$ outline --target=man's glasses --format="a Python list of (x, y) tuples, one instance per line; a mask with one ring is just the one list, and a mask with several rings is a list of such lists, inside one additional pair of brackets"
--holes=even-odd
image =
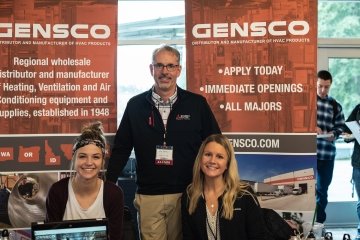
[(152, 64), (155, 69), (156, 70), (161, 71), (165, 68), (168, 70), (166, 71), (172, 72), (176, 70), (179, 66), (180, 65), (169, 64), (165, 65), (161, 63), (155, 63), (157, 64)]

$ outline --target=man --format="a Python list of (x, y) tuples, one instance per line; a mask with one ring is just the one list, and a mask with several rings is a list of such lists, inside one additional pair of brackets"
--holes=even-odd
[(138, 95), (129, 100), (114, 140), (114, 145), (107, 170), (107, 179), (115, 182), (126, 164), (133, 148), (135, 152), (136, 162), (136, 174), (137, 192), (135, 196), (134, 204), (138, 211), (138, 222), (141, 239), (168, 240), (166, 239), (176, 240), (182, 238), (181, 224), (181, 212), (180, 201), (182, 193), (191, 181), (193, 164), (202, 141), (208, 136), (214, 133), (220, 133), (219, 127), (211, 110), (204, 97), (184, 90), (178, 87), (176, 83), (181, 72), (180, 55), (177, 49), (167, 45), (164, 45), (154, 50), (150, 67), (150, 71), (155, 81), (154, 86), (148, 91)]
[(316, 194), (317, 212), (316, 221), (320, 223), (324, 223), (326, 219), (325, 209), (328, 202), (327, 196), (328, 188), (332, 180), (335, 156), (336, 154), (335, 141), (343, 131), (345, 120), (341, 105), (333, 98), (328, 95), (332, 82), (332, 77), (330, 73), (325, 70), (318, 71), (317, 80), (317, 135), (317, 173)]

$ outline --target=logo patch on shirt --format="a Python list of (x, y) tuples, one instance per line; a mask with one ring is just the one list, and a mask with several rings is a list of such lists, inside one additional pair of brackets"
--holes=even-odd
[(176, 116), (176, 120), (190, 120), (190, 115), (183, 115), (179, 114)]

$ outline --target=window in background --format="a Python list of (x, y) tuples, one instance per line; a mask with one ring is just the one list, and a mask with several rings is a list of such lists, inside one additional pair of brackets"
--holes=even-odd
[[(356, 104), (360, 103), (360, 95), (358, 87), (360, 83), (360, 74), (359, 67), (360, 59), (356, 56), (355, 52), (359, 51), (360, 25), (360, 1), (333, 1), (319, 0), (318, 5), (318, 37), (330, 47), (319, 44), (319, 60), (323, 59), (319, 66), (324, 69), (328, 69), (332, 73), (334, 81), (331, 90), (330, 95), (334, 97), (341, 103), (346, 119)], [(329, 188), (329, 202), (351, 202), (357, 200), (356, 194), (352, 198), (352, 185), (350, 182), (352, 174), (352, 170), (350, 158), (353, 150), (353, 143), (347, 144), (340, 138), (336, 143), (337, 152), (335, 164), (333, 180)], [(343, 208), (339, 211), (346, 211)]]
[(360, 86), (360, 58), (329, 58), (329, 69), (333, 76), (334, 81), (332, 85), (330, 95), (332, 96), (340, 102), (343, 108), (346, 119), (347, 118), (357, 103), (360, 103), (360, 94), (358, 86)]
[(118, 33), (117, 84), (117, 88), (118, 98), (117, 103), (118, 114), (117, 118), (119, 124), (127, 103), (130, 98), (142, 92), (150, 89), (154, 82), (149, 69), (152, 59), (152, 51), (161, 44), (164, 43), (176, 46), (179, 50), (181, 54), (182, 73), (178, 81), (179, 86), (186, 89), (186, 70), (185, 61), (186, 57), (185, 44), (185, 6), (184, 1), (118, 1)]
[[(118, 56), (127, 56), (125, 57), (118, 57), (117, 66), (117, 95), (118, 93), (117, 102), (117, 108), (118, 110), (117, 115), (118, 123), (120, 123), (123, 114), (127, 103), (130, 98), (151, 88), (154, 82), (154, 80), (150, 72), (149, 66), (152, 61), (152, 51), (160, 45), (128, 45), (126, 46), (118, 46)], [(184, 45), (176, 45), (176, 48), (180, 51), (181, 57), (182, 72), (177, 81), (179, 87), (186, 89), (186, 64), (185, 66), (186, 53)]]
[[(328, 59), (329, 63), (329, 70), (333, 77), (333, 82), (331, 89), (330, 96), (332, 96), (342, 105), (345, 117), (345, 121), (355, 106), (360, 103), (360, 95), (358, 86), (360, 86), (360, 70), (358, 66), (360, 65), (360, 58), (332, 57)], [(329, 188), (329, 201), (353, 201), (357, 198), (352, 198), (352, 185), (350, 182), (352, 174), (351, 159), (354, 143), (345, 143), (341, 138), (336, 141), (336, 146), (337, 152), (335, 164), (333, 181)]]
[(359, 38), (360, 34), (359, 27), (360, 29), (360, 1), (318, 1), (318, 38)]

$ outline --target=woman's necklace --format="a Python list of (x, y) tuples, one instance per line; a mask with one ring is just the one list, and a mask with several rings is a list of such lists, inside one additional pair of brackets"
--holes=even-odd
[(217, 207), (218, 196), (216, 195), (208, 195), (204, 193), (203, 193), (205, 200), (206, 204), (208, 207), (212, 215), (214, 215), (216, 213)]
[(217, 207), (216, 209), (216, 204), (211, 202), (214, 202), (212, 201), (206, 200), (205, 201), (209, 203), (207, 204), (206, 204), (208, 209), (212, 216), (213, 215), (216, 213)]

